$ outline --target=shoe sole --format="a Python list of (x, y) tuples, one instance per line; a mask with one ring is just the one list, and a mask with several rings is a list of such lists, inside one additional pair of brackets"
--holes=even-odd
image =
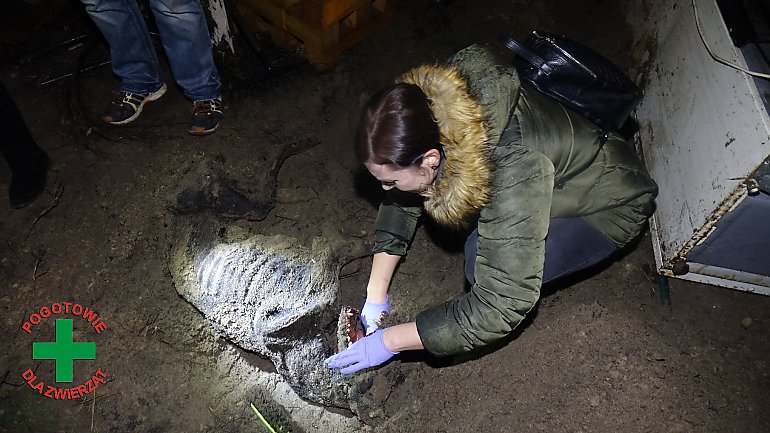
[(154, 92), (148, 95), (137, 108), (136, 112), (128, 118), (120, 121), (110, 121), (107, 123), (114, 125), (124, 125), (129, 123), (135, 120), (140, 115), (145, 104), (152, 102), (157, 100), (165, 94), (167, 87), (165, 83), (161, 87), (161, 88)]
[(218, 123), (216, 126), (210, 129), (206, 130), (199, 131), (195, 131), (191, 129), (188, 129), (188, 131), (191, 135), (196, 136), (202, 136), (209, 135), (213, 133), (218, 129), (219, 125)]

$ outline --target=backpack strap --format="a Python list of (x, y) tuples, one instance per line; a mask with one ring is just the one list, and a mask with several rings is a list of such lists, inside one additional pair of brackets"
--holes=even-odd
[(509, 34), (504, 34), (500, 36), (500, 41), (509, 49), (532, 65), (540, 70), (547, 75), (551, 73), (553, 69), (546, 62), (546, 61), (520, 43)]

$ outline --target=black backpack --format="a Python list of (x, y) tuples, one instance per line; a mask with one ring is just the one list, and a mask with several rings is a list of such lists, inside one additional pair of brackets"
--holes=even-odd
[(606, 131), (619, 130), (642, 97), (642, 91), (617, 67), (601, 55), (593, 50), (565, 37), (542, 31), (534, 31), (522, 44), (509, 35), (504, 35), (499, 39), (517, 55), (513, 62), (521, 80), (543, 93), (580, 113)]

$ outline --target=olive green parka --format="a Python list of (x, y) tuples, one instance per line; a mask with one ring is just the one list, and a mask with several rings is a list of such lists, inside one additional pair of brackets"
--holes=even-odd
[[(614, 133), (603, 143), (601, 130), (588, 120), (528, 87), (522, 87), (510, 57), (491, 46), (473, 45), (457, 53), (447, 63), (423, 65), (407, 72), (396, 81), (418, 85), (430, 100), (432, 112), (438, 124), (445, 158), (436, 181), (424, 192), (422, 205), (406, 204), (387, 196), (379, 208), (373, 253), (405, 254), (420, 217), (424, 212), (440, 225), (458, 228), (477, 220), (479, 236), (475, 266), (475, 283), (467, 294), (417, 314), (416, 322), (419, 334), (425, 349), (437, 356), (452, 355), (484, 346), (509, 334), (535, 305), (539, 298), (543, 270), (545, 241), (551, 217), (583, 217), (621, 248), (638, 235), (652, 211), (657, 188), (630, 145)], [(516, 116), (521, 133), (518, 143), (500, 139), (512, 116)]]

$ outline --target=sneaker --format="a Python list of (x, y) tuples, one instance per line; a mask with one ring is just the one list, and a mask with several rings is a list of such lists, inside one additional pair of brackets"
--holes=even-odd
[(190, 134), (197, 136), (207, 135), (213, 133), (218, 127), (223, 115), (223, 102), (220, 98), (206, 100), (194, 102), (192, 110), (192, 120), (189, 130)]
[(115, 97), (106, 109), (102, 119), (105, 123), (116, 125), (122, 125), (130, 123), (139, 116), (145, 104), (158, 99), (166, 92), (167, 88), (165, 82), (157, 91), (147, 94), (133, 93), (122, 91), (115, 93)]

